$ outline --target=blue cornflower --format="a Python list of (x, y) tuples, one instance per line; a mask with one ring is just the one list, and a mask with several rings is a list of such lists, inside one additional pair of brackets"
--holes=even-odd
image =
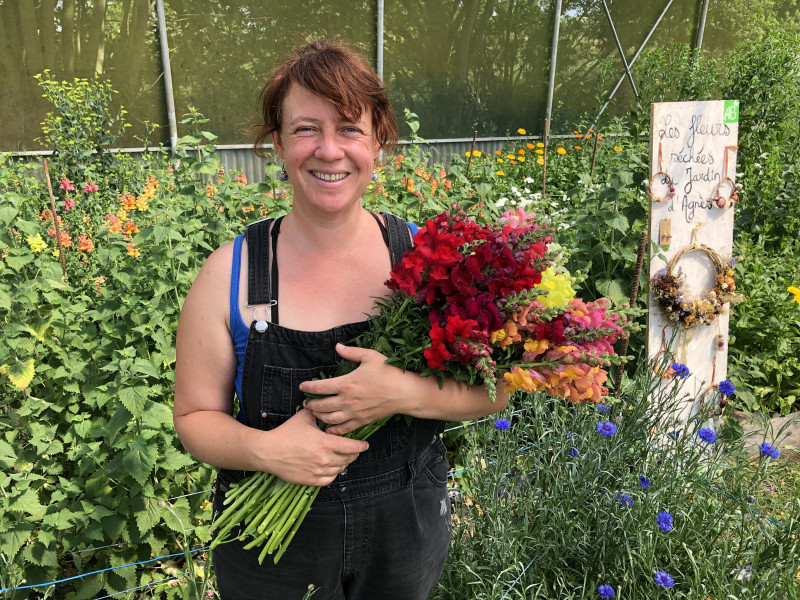
[(687, 377), (690, 373), (688, 368), (685, 364), (676, 362), (671, 365), (673, 371), (675, 372), (675, 376), (682, 379)]
[(698, 433), (699, 437), (704, 441), (710, 444), (716, 443), (717, 439), (717, 435), (715, 431), (711, 429), (707, 428), (702, 428)]
[(677, 441), (680, 435), (680, 430), (674, 430), (668, 434), (668, 438), (669, 437)]
[(615, 596), (615, 593), (613, 587), (604, 584), (599, 586), (598, 589), (601, 598), (611, 598)]
[(577, 448), (573, 447), (568, 452), (568, 456), (573, 457), (578, 456), (579, 452), (578, 452)]
[(779, 458), (780, 454), (778, 449), (772, 445), (765, 442), (760, 444), (761, 454), (775, 459)]
[(508, 420), (504, 418), (499, 418), (494, 423), (495, 428), (501, 431), (509, 430), (511, 424)]
[(608, 411), (612, 408), (604, 403), (600, 403), (596, 405), (597, 410), (602, 414), (604, 414), (608, 412)]
[(663, 588), (670, 588), (674, 586), (674, 578), (668, 573), (664, 571), (655, 572), (654, 579), (657, 584)]
[(615, 434), (617, 429), (613, 423), (609, 421), (600, 421), (596, 427), (596, 431), (602, 434), (605, 438), (611, 436)]
[(632, 506), (634, 502), (633, 498), (629, 495), (619, 493), (615, 495), (615, 499), (619, 502), (622, 507)]
[(650, 480), (643, 476), (639, 476), (639, 479), (641, 487), (646, 488), (650, 487)]
[(657, 522), (659, 526), (663, 531), (668, 532), (673, 528), (673, 517), (668, 511), (663, 511), (657, 515)]
[(723, 380), (719, 382), (718, 387), (720, 393), (727, 396), (735, 393), (735, 386), (728, 380)]

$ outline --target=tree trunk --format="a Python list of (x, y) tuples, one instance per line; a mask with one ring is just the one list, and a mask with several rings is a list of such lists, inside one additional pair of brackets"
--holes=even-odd
[(17, 3), (20, 31), (20, 37), (24, 50), (24, 64), (27, 75), (32, 76), (43, 70), (42, 50), (37, 29), (37, 25), (35, 15), (36, 14), (33, 0), (18, 0)]

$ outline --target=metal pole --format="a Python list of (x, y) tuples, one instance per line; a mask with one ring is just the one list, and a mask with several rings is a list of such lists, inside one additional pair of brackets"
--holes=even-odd
[(707, 0), (703, 0), (700, 22), (697, 37), (695, 49), (697, 52), (701, 49), (706, 19), (709, 1)]
[(544, 151), (544, 160), (542, 188), (542, 198), (544, 199), (546, 191), (546, 171), (547, 149), (552, 112), (555, 72), (556, 74), (557, 55), (560, 26), (560, 21), (562, 6), (562, 0), (556, 0), (553, 36), (552, 40), (550, 68), (548, 82), (547, 102), (546, 107), (544, 133), (543, 138), (545, 146)]
[(601, 0), (617, 46), (620, 55), (628, 78), (632, 87), (635, 96), (638, 100), (638, 93), (627, 61), (621, 43), (619, 39), (612, 19), (607, 4), (606, 0)]
[(175, 152), (178, 138), (171, 72), (166, 25), (163, 0), (156, 0), (156, 4), (162, 64), (164, 79), (168, 118), (170, 131), (170, 146), (173, 153)]
[(380, 79), (383, 80), (383, 56), (384, 34), (384, 0), (377, 0), (377, 54), (376, 58), (377, 68), (377, 73)]
[[(674, 0), (669, 0), (659, 17), (644, 40), (632, 59), (629, 66), (633, 66), (642, 51), (652, 35), (655, 31)], [(593, 123), (592, 128), (595, 128), (600, 117), (610, 103), (618, 89), (627, 75), (623, 73), (611, 93), (608, 99), (601, 108)]]

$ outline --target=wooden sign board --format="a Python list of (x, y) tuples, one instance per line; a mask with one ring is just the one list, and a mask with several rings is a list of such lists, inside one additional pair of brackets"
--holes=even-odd
[[(666, 353), (676, 362), (685, 364), (691, 373), (683, 389), (690, 399), (681, 411), (683, 418), (694, 413), (705, 390), (727, 377), (729, 307), (712, 322), (688, 329), (669, 321), (652, 293), (652, 279), (671, 259), (696, 242), (710, 248), (727, 263), (731, 260), (735, 203), (731, 198), (735, 189), (738, 134), (738, 101), (720, 100), (700, 102), (656, 103), (651, 106), (650, 239), (660, 246), (661, 252), (654, 252), (651, 244), (650, 267), (651, 288), (648, 297), (648, 354), (651, 359)], [(671, 271), (673, 275), (684, 274), (689, 299), (704, 298), (715, 285), (716, 271), (707, 252), (697, 250), (683, 252)]]

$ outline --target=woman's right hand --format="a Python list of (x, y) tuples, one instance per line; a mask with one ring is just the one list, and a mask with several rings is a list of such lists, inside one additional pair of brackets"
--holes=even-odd
[(316, 419), (311, 411), (303, 408), (281, 425), (268, 432), (269, 440), (264, 445), (264, 449), (267, 454), (265, 458), (265, 469), (288, 482), (306, 485), (323, 486), (330, 484), (360, 453), (366, 451), (370, 445), (365, 441), (355, 440), (324, 432), (317, 427)]

